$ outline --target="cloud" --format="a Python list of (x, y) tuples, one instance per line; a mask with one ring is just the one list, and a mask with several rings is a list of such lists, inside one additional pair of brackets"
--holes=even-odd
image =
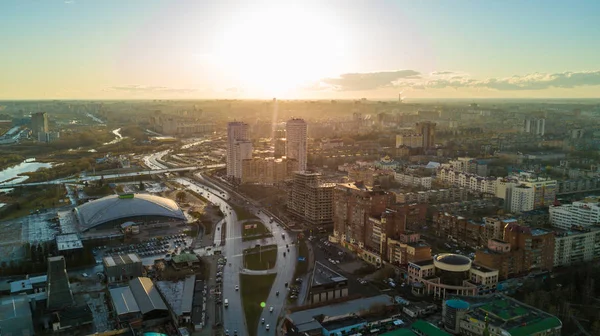
[(457, 74), (455, 73), (457, 72), (449, 71), (435, 71), (431, 73), (432, 76), (447, 75)]
[(321, 80), (315, 87), (323, 88), (328, 86), (337, 91), (356, 91), (371, 90), (386, 87), (392, 87), (397, 80), (404, 79), (419, 79), (421, 74), (419, 72), (412, 70), (400, 70), (396, 71), (373, 72), (369, 73), (349, 73), (343, 74), (336, 78), (326, 78)]
[(480, 80), (471, 78), (465, 75), (453, 76), (442, 78), (430, 78), (421, 82), (407, 81), (401, 81), (396, 84), (400, 87), (408, 87), (418, 89), (469, 88), (482, 88), (501, 91), (542, 90), (552, 88), (573, 88), (585, 86), (596, 86), (600, 85), (600, 71), (586, 71), (582, 72), (568, 72), (548, 74), (549, 73), (534, 73), (521, 76), (517, 75), (505, 78), (491, 78)]
[(73, 0), (65, 0), (64, 3), (67, 4), (75, 4), (75, 1)]
[(115, 86), (107, 89), (104, 91), (117, 91), (131, 93), (138, 93), (143, 94), (148, 93), (191, 93), (199, 91), (195, 89), (185, 89), (171, 88), (160, 86), (154, 86), (132, 85), (126, 85), (124, 86)]

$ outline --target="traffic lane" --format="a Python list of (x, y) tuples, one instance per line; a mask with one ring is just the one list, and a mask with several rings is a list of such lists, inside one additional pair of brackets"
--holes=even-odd
[[(295, 269), (296, 252), (294, 252), (290, 255), (283, 257), (280, 251), (277, 266), (277, 274), (266, 302), (266, 306), (261, 315), (261, 317), (265, 318), (265, 325), (259, 324), (257, 332), (257, 335), (268, 335), (269, 333), (275, 331), (266, 331), (265, 326), (268, 323), (272, 329), (276, 328), (277, 321), (282, 312), (285, 307), (288, 292), (285, 283), (287, 282), (289, 288), (291, 277), (292, 279)], [(273, 307), (273, 313), (270, 312), (270, 307)], [(279, 291), (279, 295), (276, 295), (277, 291)]]

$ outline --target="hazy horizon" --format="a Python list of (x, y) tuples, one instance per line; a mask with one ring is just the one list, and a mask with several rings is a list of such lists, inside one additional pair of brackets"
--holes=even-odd
[(3, 42), (0, 64), (4, 79), (0, 84), (0, 100), (182, 100), (231, 99), (349, 100), (364, 98), (375, 100), (398, 100), (398, 93), (408, 102), (418, 99), (436, 100), (517, 99), (571, 99), (600, 98), (600, 67), (596, 56), (600, 54), (600, 25), (594, 14), (600, 12), (600, 3), (591, 1), (561, 2), (533, 1), (476, 2), (466, 1), (444, 2), (334, 0), (326, 2), (310, 0), (300, 2), (264, 0), (248, 3), (241, 1), (118, 1), (50, 0), (41, 2), (16, 0), (0, 2), (6, 20), (0, 21), (0, 36)]

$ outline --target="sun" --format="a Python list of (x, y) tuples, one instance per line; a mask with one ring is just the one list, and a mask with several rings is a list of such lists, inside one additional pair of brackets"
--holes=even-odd
[(313, 81), (339, 72), (345, 53), (344, 33), (335, 18), (326, 17), (319, 11), (308, 11), (299, 7), (288, 7), (249, 11), (234, 19), (220, 40), (216, 58), (230, 77), (235, 79), (245, 91), (269, 97), (284, 96)]

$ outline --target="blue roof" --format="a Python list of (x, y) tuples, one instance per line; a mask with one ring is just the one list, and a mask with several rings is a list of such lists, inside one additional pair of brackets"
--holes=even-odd
[(468, 309), (470, 306), (468, 302), (462, 300), (452, 299), (450, 300), (448, 300), (444, 303), (448, 306), (455, 309)]

